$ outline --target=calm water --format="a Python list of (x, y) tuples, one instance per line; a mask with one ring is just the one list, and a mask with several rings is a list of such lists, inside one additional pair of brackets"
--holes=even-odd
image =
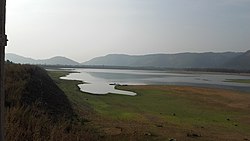
[(225, 88), (237, 90), (241, 90), (250, 91), (250, 84), (245, 84), (229, 82), (223, 82), (227, 79), (250, 79), (250, 76), (237, 75), (227, 74), (223, 74), (217, 73), (219, 74), (199, 73), (177, 73), (160, 71), (138, 70), (127, 70), (105, 69), (73, 69), (78, 73), (71, 73), (65, 77), (61, 77), (61, 79), (74, 80), (84, 81), (84, 84), (78, 85), (81, 91), (93, 94), (106, 94), (110, 93), (128, 95), (134, 96), (137, 93), (126, 91), (116, 90), (113, 85), (109, 85), (114, 83), (124, 85), (180, 85), (201, 86), (210, 87)]

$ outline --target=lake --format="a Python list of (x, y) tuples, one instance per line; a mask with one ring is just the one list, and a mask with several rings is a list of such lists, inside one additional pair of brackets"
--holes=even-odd
[(73, 69), (76, 73), (71, 73), (65, 77), (61, 77), (61, 79), (82, 81), (84, 83), (78, 85), (81, 91), (92, 94), (109, 94), (107, 93), (126, 95), (135, 96), (136, 93), (128, 91), (119, 90), (115, 89), (115, 84), (124, 85), (177, 85), (198, 86), (207, 87), (224, 88), (228, 89), (237, 90), (250, 91), (250, 84), (230, 82), (224, 82), (228, 79), (250, 79), (250, 76), (246, 75), (241, 75), (221, 73), (207, 73), (175, 72), (162, 71), (142, 70), (132, 70), (110, 69)]

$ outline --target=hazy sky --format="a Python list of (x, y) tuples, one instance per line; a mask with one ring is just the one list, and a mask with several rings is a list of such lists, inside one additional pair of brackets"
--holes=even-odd
[(245, 51), (250, 49), (250, 0), (7, 0), (7, 32), (9, 40), (7, 51), (21, 55), (34, 58), (47, 58), (59, 55), (68, 57), (80, 62), (88, 60), (94, 57), (112, 53), (133, 54), (166, 53), (191, 52), (199, 52), (214, 51), (218, 52), (227, 51)]

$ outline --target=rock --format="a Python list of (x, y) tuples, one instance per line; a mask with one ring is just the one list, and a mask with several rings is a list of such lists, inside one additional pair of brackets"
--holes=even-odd
[(162, 129), (163, 125), (156, 125), (156, 127), (161, 127)]
[(151, 136), (153, 135), (149, 132), (145, 132), (144, 135), (147, 136)]
[(189, 131), (191, 132), (187, 133), (187, 137), (193, 137), (191, 138), (201, 137), (201, 134), (200, 133), (196, 133), (193, 131)]
[(119, 135), (122, 133), (122, 128), (118, 127), (111, 127), (109, 128), (104, 128), (103, 130), (106, 135), (112, 135), (110, 136)]

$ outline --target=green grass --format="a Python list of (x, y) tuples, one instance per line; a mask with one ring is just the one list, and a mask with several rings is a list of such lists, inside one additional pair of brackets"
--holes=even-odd
[[(144, 91), (136, 91), (140, 96), (133, 97), (127, 96), (109, 95), (96, 98), (92, 98), (89, 96), (87, 96), (89, 99), (88, 103), (93, 106), (96, 111), (102, 115), (110, 117), (114, 119), (139, 120), (144, 120), (148, 122), (154, 122), (154, 119), (159, 119), (163, 122), (167, 122), (166, 121), (181, 125), (183, 123), (188, 125), (197, 124), (218, 124), (218, 121), (222, 125), (230, 126), (228, 122), (226, 122), (227, 116), (228, 118), (227, 112), (216, 110), (210, 109), (206, 109), (206, 107), (202, 105), (193, 104), (192, 102), (186, 99), (173, 96), (167, 92), (154, 90), (155, 91), (148, 90)], [(177, 116), (173, 116), (174, 113)]]
[(230, 82), (241, 83), (245, 83), (250, 84), (250, 79), (228, 79), (224, 82)]
[[(162, 131), (154, 126), (157, 124), (163, 124), (174, 125), (174, 128), (181, 128), (182, 130), (191, 129), (196, 129), (196, 127), (202, 127), (204, 126), (215, 131), (220, 130), (217, 132), (239, 132), (244, 134), (250, 132), (250, 126), (238, 120), (242, 116), (249, 116), (250, 113), (245, 110), (241, 111), (234, 109), (226, 108), (220, 105), (214, 105), (205, 100), (203, 101), (199, 97), (193, 96), (195, 94), (191, 92), (185, 92), (171, 90), (151, 89), (146, 87), (144, 88), (133, 86), (122, 86), (117, 88), (119, 89), (128, 90), (136, 92), (138, 96), (128, 96), (111, 94), (98, 96), (85, 93), (79, 91), (78, 84), (83, 83), (78, 81), (59, 80), (59, 76), (65, 76), (69, 72), (49, 72), (50, 76), (56, 81), (59, 86), (77, 108), (81, 108), (83, 111), (87, 109), (93, 112), (101, 117), (101, 121), (105, 121), (107, 119), (114, 122), (118, 121), (121, 122), (131, 122), (148, 124), (149, 129), (158, 133)], [(226, 121), (229, 117), (232, 121)], [(233, 126), (237, 124), (240, 126)], [(219, 99), (222, 97), (216, 97)]]

